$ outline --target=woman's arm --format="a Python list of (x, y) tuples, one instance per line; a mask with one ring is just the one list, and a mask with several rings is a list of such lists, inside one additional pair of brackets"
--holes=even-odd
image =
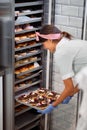
[(79, 90), (77, 86), (75, 88), (73, 84), (72, 78), (67, 78), (69, 79), (63, 80), (64, 82), (65, 88), (58, 99), (54, 102), (53, 103), (53, 104), (51, 105), (56, 106), (62, 102), (66, 97), (71, 96), (78, 92)]

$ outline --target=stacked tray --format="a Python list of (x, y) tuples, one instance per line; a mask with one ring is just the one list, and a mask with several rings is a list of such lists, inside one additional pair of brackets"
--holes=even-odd
[(29, 106), (38, 110), (38, 109), (41, 110), (45, 109), (49, 104), (53, 102), (57, 99), (59, 98), (60, 94), (57, 93), (50, 90), (48, 90), (44, 88), (39, 88), (39, 89), (29, 92), (24, 93), (16, 97), (16, 101), (27, 106)]

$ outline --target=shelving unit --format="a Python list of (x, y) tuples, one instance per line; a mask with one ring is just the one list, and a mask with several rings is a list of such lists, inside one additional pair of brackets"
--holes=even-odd
[[(34, 90), (41, 87), (45, 87), (44, 84), (43, 75), (44, 75), (43, 71), (44, 67), (43, 60), (43, 53), (42, 44), (38, 42), (36, 42), (35, 36), (35, 32), (40, 30), (41, 27), (43, 23), (43, 12), (44, 14), (43, 6), (44, 0), (33, 0), (32, 2), (29, 0), (15, 0), (15, 6), (14, 10), (15, 14), (15, 40), (14, 38), (15, 43), (15, 47), (14, 49), (15, 53), (14, 55), (15, 61), (14, 66), (15, 64), (14, 73), (14, 93), (15, 97), (25, 92)], [(45, 125), (44, 120), (44, 115), (43, 117), (40, 113), (39, 115), (36, 110), (32, 108), (26, 106), (15, 101), (15, 130), (44, 130)], [(23, 18), (22, 19), (22, 20), (19, 19)], [(28, 20), (25, 19), (27, 18)], [(27, 25), (27, 29), (26, 27)]]

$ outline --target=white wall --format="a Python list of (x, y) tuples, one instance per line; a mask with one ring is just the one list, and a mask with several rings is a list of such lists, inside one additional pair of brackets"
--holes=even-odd
[(57, 25), (59, 29), (60, 28), (62, 30), (67, 31), (73, 35), (74, 36), (78, 38), (81, 38), (82, 28), (82, 22), (83, 12), (83, 8), (84, 0), (54, 0), (56, 1), (55, 6), (55, 25)]

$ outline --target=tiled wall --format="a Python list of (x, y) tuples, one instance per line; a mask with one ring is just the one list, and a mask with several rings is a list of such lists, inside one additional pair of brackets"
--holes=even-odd
[(82, 24), (83, 10), (84, 0), (79, 0), (81, 1), (77, 0), (55, 0), (55, 25), (57, 25), (59, 29), (60, 28), (61, 30), (68, 31), (70, 33), (74, 36), (78, 38), (81, 38), (82, 28)]

